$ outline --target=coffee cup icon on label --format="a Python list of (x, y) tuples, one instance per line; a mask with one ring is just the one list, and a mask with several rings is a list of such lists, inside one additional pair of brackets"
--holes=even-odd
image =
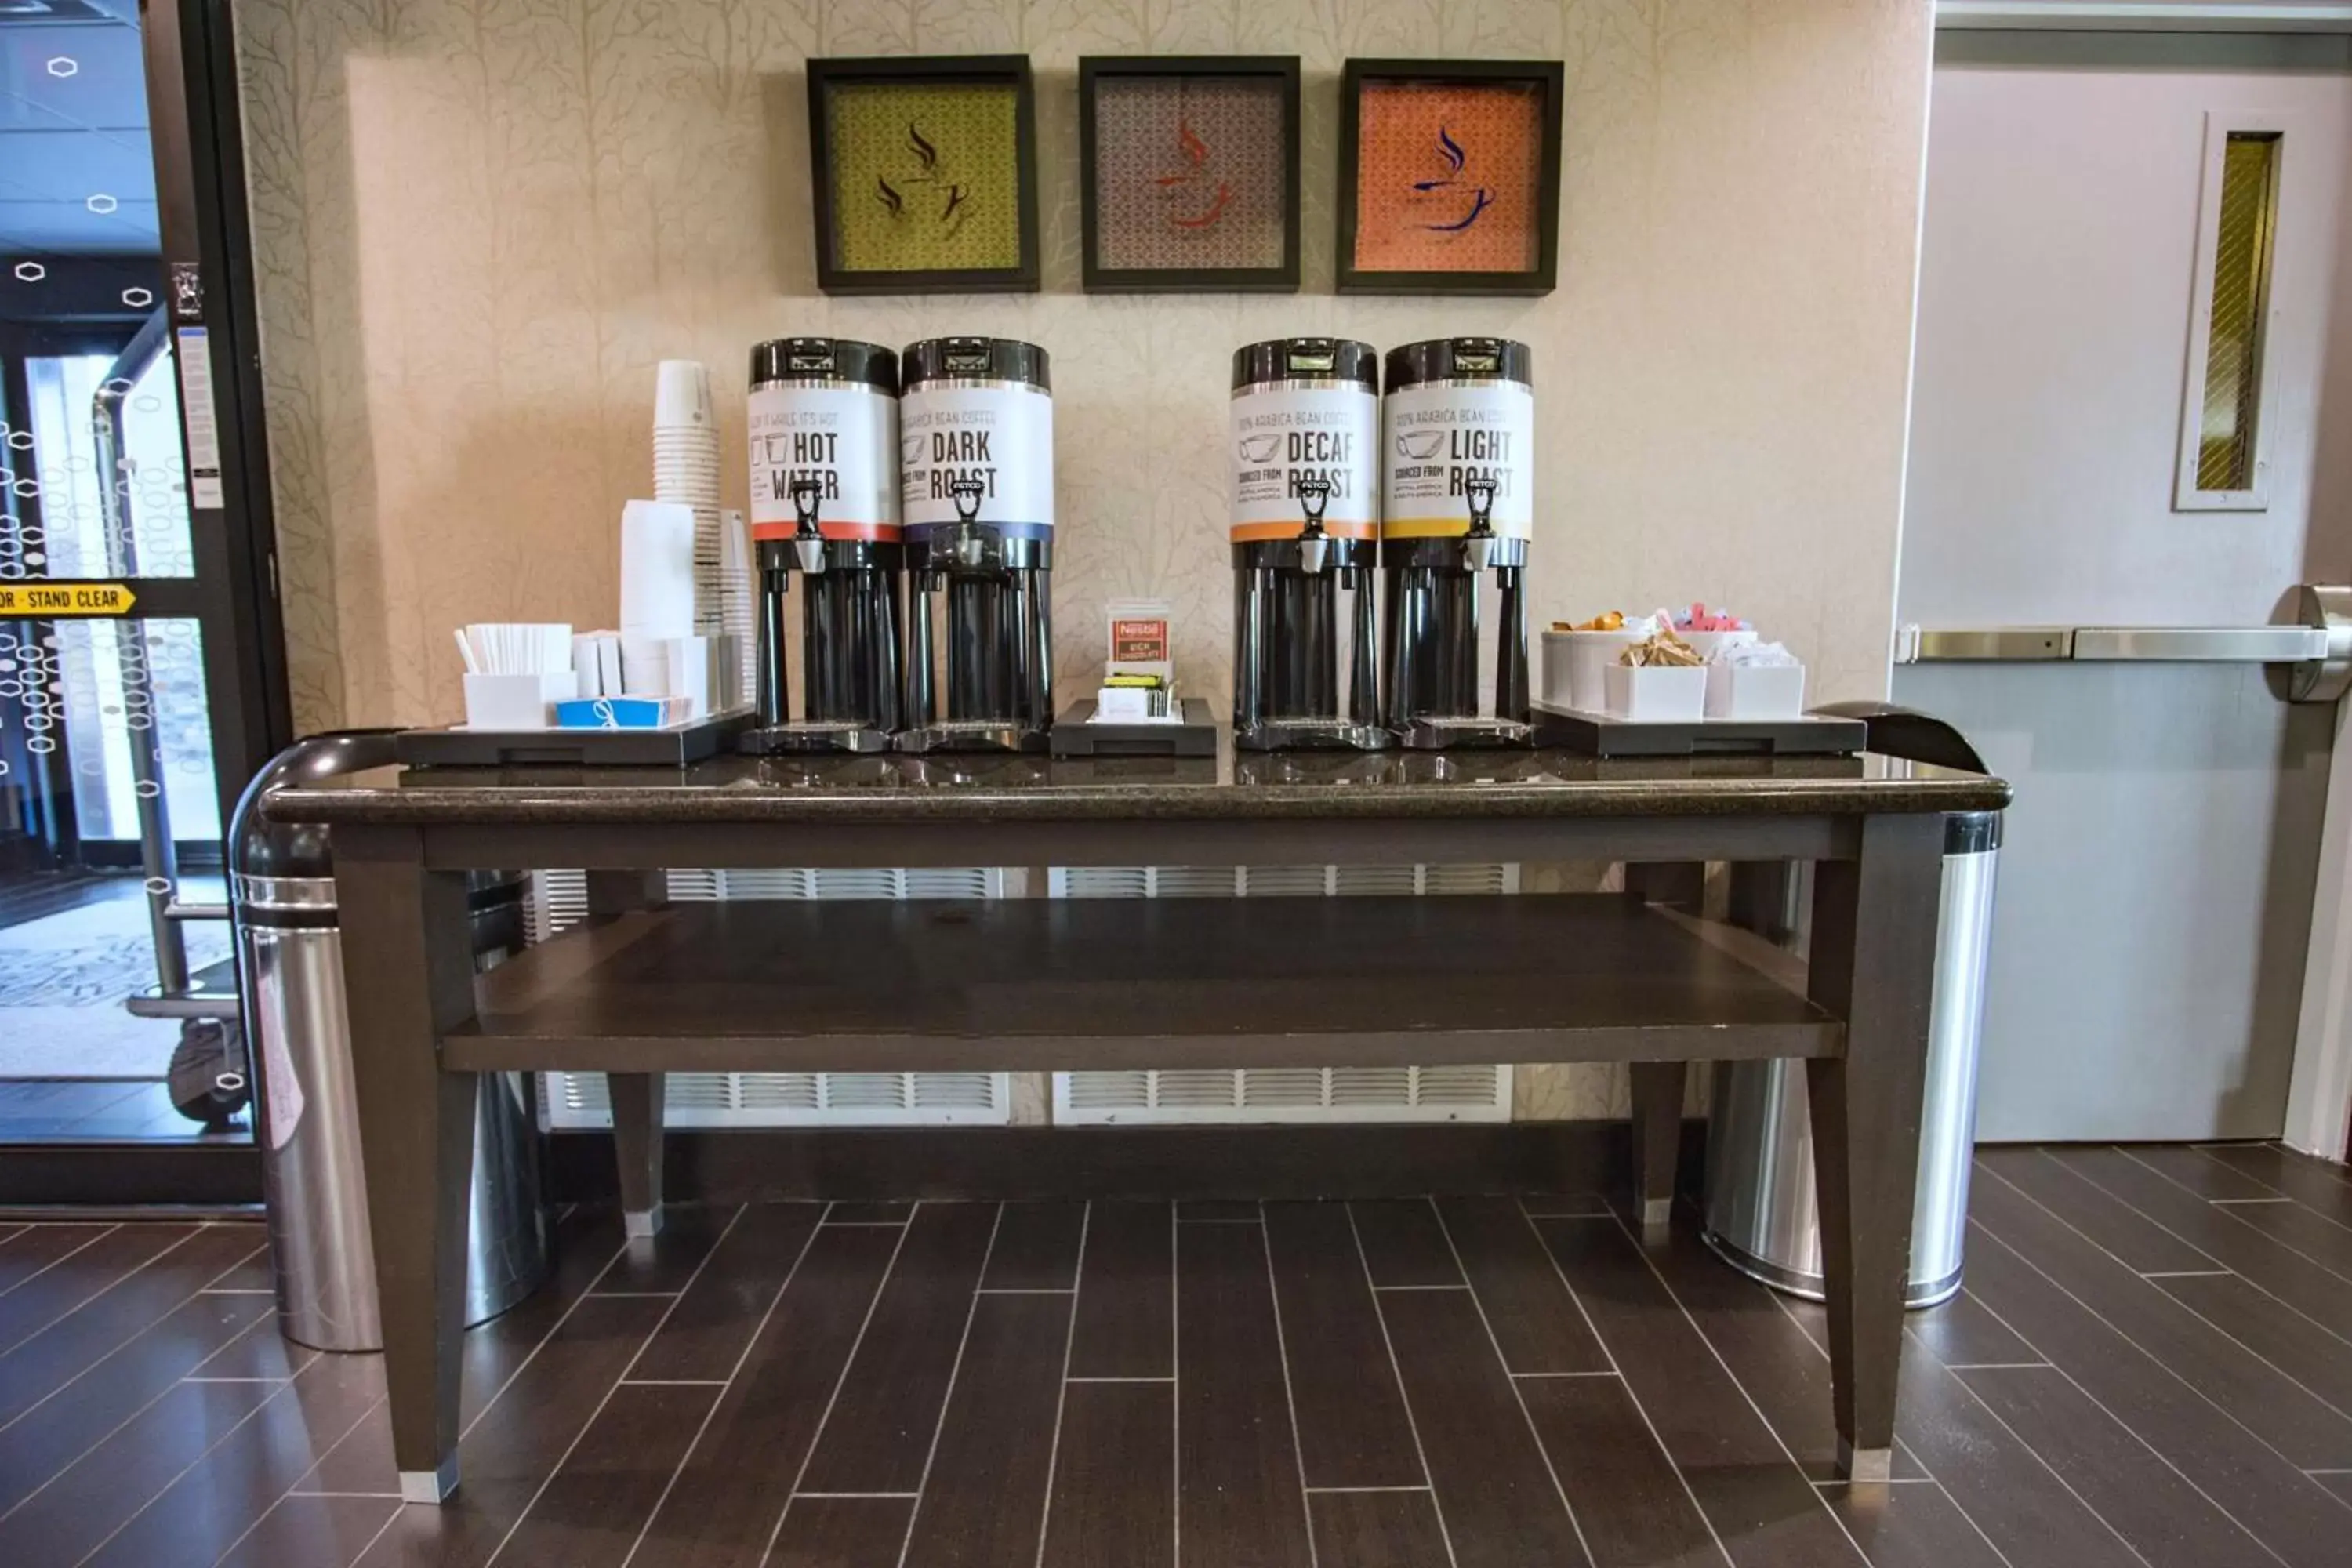
[(919, 464), (923, 460), (926, 449), (926, 438), (921, 432), (901, 435), (902, 465), (912, 467)]
[(1425, 461), (1436, 457), (1445, 445), (1445, 432), (1442, 430), (1427, 430), (1399, 434), (1396, 444), (1400, 454), (1410, 460)]
[(1279, 434), (1267, 433), (1244, 437), (1239, 445), (1240, 456), (1244, 462), (1255, 465), (1267, 463), (1273, 460), (1281, 449), (1282, 438)]

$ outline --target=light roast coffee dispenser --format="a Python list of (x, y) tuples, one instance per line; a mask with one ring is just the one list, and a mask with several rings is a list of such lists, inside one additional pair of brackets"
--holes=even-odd
[(1044, 751), (1052, 718), (1050, 580), (1054, 523), (1053, 414), (1047, 352), (1029, 343), (984, 338), (946, 338), (911, 343), (903, 353), (899, 429), (902, 510), (910, 587), (901, 752)]
[[(1383, 656), (1386, 722), (1407, 748), (1531, 744), (1527, 645), (1526, 568), (1532, 520), (1533, 431), (1532, 355), (1526, 344), (1491, 338), (1455, 338), (1400, 346), (1387, 354), (1382, 458), (1384, 478), (1381, 552), (1386, 603)], [(1491, 571), (1499, 591), (1492, 708), (1481, 705), (1480, 589)]]
[[(751, 468), (751, 526), (760, 569), (756, 727), (744, 732), (738, 746), (750, 753), (886, 751), (899, 722), (898, 584), (901, 542), (898, 458), (898, 357), (887, 348), (847, 340), (795, 337), (761, 343), (751, 352), (747, 419)], [(797, 720), (789, 700), (787, 607), (794, 577), (801, 584), (803, 697)]]
[[(1378, 357), (1367, 343), (1325, 338), (1297, 338), (1253, 343), (1236, 351), (1233, 363), (1230, 446), (1230, 540), (1235, 579), (1234, 739), (1242, 750), (1380, 749), (1391, 741), (1381, 724), (1377, 693), (1374, 582), (1378, 544)], [(1348, 622), (1346, 679), (1341, 681), (1341, 621)]]

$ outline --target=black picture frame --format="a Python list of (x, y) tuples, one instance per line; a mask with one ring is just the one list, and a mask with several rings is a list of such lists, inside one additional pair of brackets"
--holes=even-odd
[[(1298, 56), (1086, 56), (1079, 59), (1080, 149), (1083, 289), (1088, 292), (1297, 292), (1301, 281), (1301, 68)], [(1097, 198), (1097, 89), (1102, 81), (1139, 79), (1243, 79), (1276, 81), (1282, 91), (1285, 142), (1284, 237), (1282, 263), (1273, 268), (1116, 268), (1100, 265), (1101, 220)]]
[[(1027, 55), (811, 58), (807, 62), (814, 228), (818, 288), (826, 294), (850, 296), (939, 292), (1036, 292), (1040, 286), (1040, 240), (1035, 110), (1032, 67)], [(848, 269), (838, 265), (835, 254), (836, 194), (832, 187), (828, 106), (833, 89), (851, 85), (920, 85), (940, 83), (998, 83), (1015, 92), (1015, 141), (1019, 262), (1009, 268), (915, 269)]]
[[(1343, 65), (1339, 186), (1334, 205), (1337, 216), (1336, 289), (1341, 294), (1439, 294), (1537, 296), (1554, 291), (1557, 280), (1565, 66), (1559, 60), (1349, 58)], [(1503, 83), (1536, 85), (1542, 89), (1541, 145), (1538, 171), (1538, 257), (1535, 268), (1520, 272), (1420, 272), (1366, 270), (1355, 267), (1359, 201), (1361, 94), (1367, 84), (1395, 81), (1471, 87)]]

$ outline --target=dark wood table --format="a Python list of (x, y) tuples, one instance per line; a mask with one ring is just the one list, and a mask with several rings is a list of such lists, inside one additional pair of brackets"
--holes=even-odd
[[(624, 1205), (638, 1235), (659, 1226), (662, 1074), (676, 1070), (1010, 1070), (1611, 1061), (1633, 1064), (1637, 1194), (1650, 1220), (1664, 1215), (1687, 1062), (1803, 1058), (1811, 1096), (1841, 1463), (1858, 1480), (1888, 1476), (1947, 812), (1999, 809), (2010, 795), (2001, 780), (1877, 757), (1607, 762), (1542, 752), (1112, 760), (826, 758), (715, 761), (687, 769), (445, 770), (358, 774), (272, 793), (267, 817), (332, 827), (354, 1058), (397, 1463), (409, 1500), (436, 1503), (455, 1489), (467, 1197), (477, 1073), (510, 1068), (610, 1074)], [(1595, 861), (1648, 864), (1816, 861), (1810, 969), (1748, 937), (1628, 895), (663, 905), (663, 868), (1379, 864)], [(477, 979), (468, 945), (464, 873), (491, 868), (588, 869), (593, 919)]]

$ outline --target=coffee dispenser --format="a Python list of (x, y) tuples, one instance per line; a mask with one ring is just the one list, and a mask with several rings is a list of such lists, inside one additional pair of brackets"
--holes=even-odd
[(1053, 415), (1047, 352), (1033, 344), (986, 338), (946, 338), (911, 343), (903, 353), (900, 411), (901, 500), (911, 581), (901, 751), (1043, 751), (1053, 717), (1050, 580), (1054, 523)]
[[(747, 422), (751, 461), (751, 522), (760, 573), (756, 725), (740, 739), (740, 749), (753, 753), (887, 750), (899, 721), (898, 584), (901, 548), (896, 355), (885, 347), (845, 340), (795, 338), (761, 343), (751, 353)], [(791, 713), (786, 609), (795, 576), (801, 586), (803, 694), (799, 719)]]
[[(1297, 338), (1249, 344), (1234, 354), (1230, 444), (1230, 542), (1235, 577), (1234, 738), (1242, 750), (1379, 749), (1391, 739), (1381, 725), (1377, 695), (1373, 571), (1378, 546), (1378, 358), (1370, 344), (1329, 338)], [(1347, 679), (1341, 683), (1341, 622), (1348, 623)]]
[[(1383, 444), (1384, 502), (1381, 551), (1386, 605), (1383, 657), (1386, 722), (1408, 748), (1530, 744), (1525, 577), (1532, 521), (1533, 426), (1532, 356), (1527, 344), (1491, 338), (1454, 338), (1397, 347), (1387, 354)], [(1481, 708), (1480, 590), (1490, 571), (1499, 590), (1491, 710)]]

